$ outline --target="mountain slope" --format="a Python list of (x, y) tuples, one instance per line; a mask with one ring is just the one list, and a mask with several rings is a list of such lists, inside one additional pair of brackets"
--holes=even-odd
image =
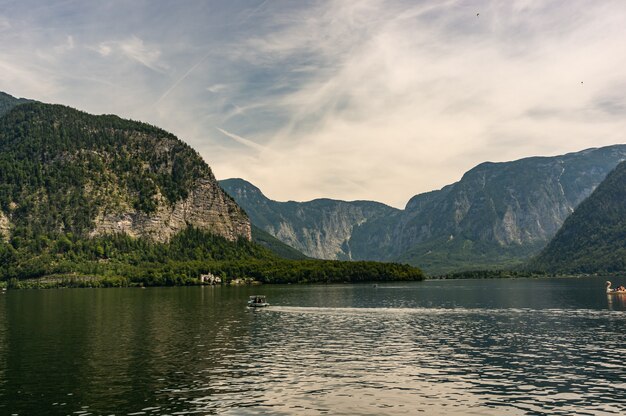
[(555, 234), (565, 219), (581, 201), (585, 199), (615, 166), (626, 157), (626, 144), (596, 149), (590, 149), (555, 157), (533, 157), (505, 163), (484, 163), (467, 172), (460, 181), (437, 191), (416, 196), (410, 200), (395, 231), (393, 238), (397, 245), (394, 253), (399, 260), (422, 265), (426, 270), (439, 272), (465, 268), (510, 266), (539, 251)]
[(351, 237), (354, 230), (369, 221), (379, 218), (385, 218), (400, 211), (377, 202), (361, 201), (347, 202), (328, 199), (319, 199), (307, 202), (279, 202), (268, 199), (257, 187), (241, 179), (220, 180), (220, 184), (248, 214), (253, 224), (294, 248), (311, 257), (326, 259), (364, 259), (360, 252), (355, 252), (351, 244)]
[(232, 241), (242, 237), (249, 240), (251, 236), (250, 224), (246, 215), (218, 185), (209, 167), (195, 151), (171, 134), (147, 124), (122, 119), (116, 116), (94, 116), (63, 106), (38, 103), (28, 103), (17, 106), (0, 118), (0, 228), (6, 238), (30, 240), (36, 236), (55, 236), (69, 233), (80, 236), (89, 237), (119, 233), (165, 242), (177, 233), (190, 226), (211, 232)]
[(281, 258), (295, 260), (303, 260), (308, 258), (306, 256), (297, 250), (286, 244), (254, 225), (252, 225), (252, 241), (268, 249)]
[(580, 204), (564, 223), (562, 227), (544, 250), (530, 263), (529, 267), (554, 272), (621, 272), (626, 271), (626, 162), (622, 162), (606, 178), (588, 198)]
[(26, 103), (31, 102), (31, 100), (20, 98), (19, 99), (0, 91), (0, 117), (6, 113), (10, 110), (17, 105)]
[(519, 265), (540, 251), (556, 233), (565, 219), (581, 201), (587, 197), (619, 162), (626, 159), (626, 145), (616, 145), (553, 157), (533, 157), (510, 162), (480, 164), (463, 175), (460, 181), (435, 191), (417, 195), (408, 202), (404, 211), (373, 202), (362, 201), (352, 202), (321, 200), (306, 202), (277, 202), (269, 199), (255, 186), (241, 179), (220, 180), (220, 184), (247, 211), (253, 224), (289, 245), (312, 257), (332, 259), (341, 258), (365, 260), (398, 261), (420, 266), (430, 273), (439, 273), (469, 269), (509, 267)]

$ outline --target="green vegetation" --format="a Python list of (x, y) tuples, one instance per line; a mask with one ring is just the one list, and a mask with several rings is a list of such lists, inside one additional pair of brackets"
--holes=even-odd
[(626, 162), (622, 162), (598, 187), (589, 198), (582, 202), (565, 222), (550, 244), (526, 267), (532, 269), (544, 270), (550, 272), (589, 273), (601, 273), (622, 272), (626, 271)]
[(500, 246), (479, 240), (463, 239), (461, 235), (453, 239), (440, 239), (418, 244), (397, 259), (401, 262), (411, 264), (419, 264), (425, 270), (435, 270), (437, 274), (448, 274), (456, 272), (464, 273), (468, 270), (509, 270), (518, 268), (523, 265), (523, 257), (528, 257), (541, 249), (542, 244), (538, 246), (530, 244), (523, 246)]
[(6, 113), (14, 107), (20, 104), (31, 102), (31, 100), (26, 99), (22, 98), (18, 99), (6, 93), (0, 92), (0, 116)]
[(294, 231), (281, 234), (282, 239), (307, 254), (320, 253), (316, 248), (319, 240), (310, 236), (331, 236), (336, 241), (343, 241), (342, 252), (354, 259), (393, 261), (417, 265), (431, 275), (470, 269), (504, 269), (518, 267), (540, 251), (556, 233), (571, 209), (575, 208), (626, 156), (626, 145), (622, 144), (551, 157), (533, 157), (510, 162), (481, 164), (465, 173), (459, 181), (438, 190), (417, 195), (410, 200), (403, 211), (362, 201), (340, 204), (336, 201), (320, 200), (305, 202), (276, 202), (265, 197), (258, 188), (240, 179), (225, 180), (220, 183), (249, 214), (252, 223), (267, 231), (289, 229)]
[(549, 276), (545, 273), (541, 272), (535, 272), (519, 270), (495, 269), (491, 270), (487, 269), (488, 270), (472, 270), (443, 274), (431, 277), (434, 279), (477, 279), (522, 278), (527, 278), (544, 277)]
[(94, 219), (99, 212), (116, 212), (123, 206), (147, 213), (153, 212), (161, 198), (171, 204), (185, 198), (195, 179), (210, 174), (210, 169), (195, 151), (171, 134), (148, 124), (122, 119), (113, 115), (93, 116), (64, 106), (36, 103), (18, 105), (0, 119), (0, 210), (11, 217), (13, 244), (19, 246), (19, 241), (34, 239), (41, 235), (56, 238), (65, 233), (84, 235), (93, 228)]
[(222, 237), (190, 227), (177, 235), (167, 244), (132, 238), (126, 235), (116, 235), (91, 239), (81, 239), (72, 234), (66, 234), (54, 239), (42, 236), (28, 241), (22, 239), (22, 246), (16, 247), (10, 243), (0, 243), (0, 262), (7, 266), (0, 268), (0, 280), (5, 281), (9, 287), (103, 286), (156, 285), (177, 285), (198, 284), (199, 275), (209, 272), (222, 277), (226, 282), (237, 278), (269, 283), (318, 283), (405, 280), (422, 280), (424, 276), (419, 269), (405, 265), (370, 262), (353, 262), (310, 260), (291, 260), (279, 258), (266, 248), (243, 239), (231, 243)]

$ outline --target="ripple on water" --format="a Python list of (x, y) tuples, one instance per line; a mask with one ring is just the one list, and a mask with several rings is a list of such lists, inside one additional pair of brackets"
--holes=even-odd
[[(203, 369), (193, 383), (175, 393), (204, 391), (208, 394), (186, 403), (190, 411), (218, 411), (228, 414), (263, 414), (324, 413), (352, 415), (359, 414), (514, 414), (623, 414), (626, 410), (623, 390), (625, 375), (619, 354), (606, 356), (605, 351), (623, 352), (624, 335), (614, 330), (626, 324), (626, 313), (590, 310), (471, 309), (329, 308), (274, 307), (255, 316), (252, 331), (263, 336), (250, 338), (250, 346), (227, 356), (221, 367)], [(598, 327), (597, 320), (611, 320)], [(237, 410), (230, 407), (237, 401)]]
[[(82, 414), (224, 414), (241, 415), (274, 414), (391, 415), (438, 414), (517, 415), (626, 414), (626, 373), (624, 365), (626, 312), (595, 309), (470, 308), (398, 308), (401, 302), (379, 303), (395, 307), (378, 308), (277, 306), (254, 312), (247, 311), (238, 297), (230, 304), (193, 303), (195, 291), (174, 289), (170, 291), (142, 291), (134, 304), (119, 295), (135, 291), (70, 292), (68, 296), (110, 295), (114, 301), (108, 315), (95, 300), (58, 314), (56, 328), (48, 317), (56, 310), (44, 302), (36, 319), (15, 320), (29, 309), (16, 301), (12, 321), (0, 321), (0, 414), (4, 411), (3, 400), (10, 397), (15, 408), (45, 397), (60, 412)], [(62, 387), (31, 381), (35, 378), (23, 376), (41, 374), (41, 368)], [(57, 365), (53, 354), (75, 345), (61, 365)], [(361, 288), (351, 287), (342, 291), (336, 305), (351, 305), (343, 296)], [(70, 316), (79, 331), (64, 333)], [(293, 290), (326, 293), (331, 289), (313, 287)], [(12, 377), (19, 389), (10, 390), (3, 381)], [(64, 344), (62, 336), (72, 340), (71, 345)], [(154, 294), (155, 302), (145, 301)]]

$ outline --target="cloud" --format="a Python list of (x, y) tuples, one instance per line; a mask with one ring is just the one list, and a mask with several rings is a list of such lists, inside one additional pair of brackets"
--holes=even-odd
[(72, 50), (75, 48), (75, 44), (73, 36), (69, 35), (66, 38), (65, 42), (62, 43), (58, 45), (53, 48), (54, 53), (58, 55)]
[(132, 37), (118, 43), (119, 49), (128, 57), (135, 60), (140, 63), (153, 70), (161, 72), (168, 68), (158, 60), (161, 55), (160, 49), (153, 47), (149, 47), (145, 45), (143, 40), (133, 35)]
[(103, 43), (99, 45), (98, 46), (96, 49), (100, 55), (105, 57), (109, 55), (112, 51), (112, 47)]
[(0, 16), (0, 31), (3, 31), (11, 29), (12, 26), (9, 20), (1, 15)]
[(169, 2), (150, 3), (115, 0), (94, 6), (72, 3), (36, 8), (18, 3), (0, 16), (0, 89), (18, 95), (68, 104), (93, 112), (115, 113), (155, 124), (170, 130), (199, 150), (219, 177), (238, 176), (252, 181), (271, 198), (303, 200), (318, 197), (379, 200), (400, 207), (413, 195), (457, 181), (465, 171), (484, 160), (503, 161), (527, 156), (556, 154), (625, 141), (626, 121), (625, 68), (626, 4), (617, 0), (590, 3), (582, 0), (521, 0), (506, 2), (478, 1), (473, 2), (388, 0), (238, 3), (225, 1), (185, 3)]
[(121, 41), (105, 41), (92, 48), (98, 52), (103, 57), (109, 57), (114, 52), (118, 53), (156, 72), (164, 72), (169, 68), (166, 64), (160, 60), (161, 56), (161, 52), (158, 47), (153, 45), (149, 46), (139, 37), (133, 35)]
[[(315, 70), (298, 79), (297, 88), (277, 97), (274, 106), (283, 112), (285, 121), (265, 136), (273, 148), (289, 149), (290, 160), (266, 157), (245, 168), (263, 190), (280, 199), (305, 199), (317, 196), (377, 199), (401, 206), (412, 194), (436, 188), (459, 179), (464, 171), (485, 160), (506, 160), (538, 154), (551, 154), (622, 141), (617, 133), (624, 125), (624, 119), (609, 122), (592, 108), (599, 90), (615, 85), (625, 77), (615, 71), (625, 59), (625, 53), (614, 54), (626, 32), (620, 23), (625, 11), (620, 5), (589, 7), (577, 2), (567, 9), (557, 2), (483, 3), (479, 20), (474, 10), (454, 1), (413, 5), (408, 3), (369, 1), (355, 5), (344, 2), (329, 2), (296, 15), (292, 24), (283, 24), (290, 19), (278, 15), (277, 31), (251, 40), (239, 57), (256, 66), (281, 65), (284, 71), (307, 61)], [(618, 100), (603, 101), (602, 109), (621, 112)], [(316, 177), (318, 186), (305, 187), (306, 177)], [(540, 118), (537, 109), (546, 109)]]
[(223, 129), (215, 127), (217, 130), (226, 136), (232, 139), (236, 142), (253, 149), (261, 151), (269, 150), (265, 147), (260, 145), (253, 141), (229, 132)]

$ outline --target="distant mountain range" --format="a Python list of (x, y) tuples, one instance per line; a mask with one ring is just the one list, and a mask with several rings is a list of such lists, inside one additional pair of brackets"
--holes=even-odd
[(377, 220), (383, 221), (387, 217), (399, 214), (399, 210), (377, 202), (361, 201), (349, 202), (326, 199), (318, 199), (307, 202), (279, 202), (268, 199), (257, 187), (242, 179), (229, 179), (219, 181), (220, 186), (242, 206), (250, 217), (253, 224), (294, 248), (311, 257), (317, 258), (349, 260), (367, 258), (354, 253), (350, 243), (356, 228), (365, 223)]
[(572, 212), (626, 156), (626, 145), (615, 145), (552, 157), (532, 157), (510, 162), (480, 164), (463, 175), (460, 181), (438, 190), (418, 195), (410, 200), (403, 211), (376, 202), (366, 201), (349, 202), (323, 199), (306, 202), (279, 202), (270, 200), (255, 186), (241, 179), (220, 180), (220, 185), (246, 210), (253, 224), (312, 258), (399, 261), (419, 266), (431, 273), (441, 273), (466, 269), (495, 268), (519, 265), (543, 249)]
[[(114, 273), (118, 268), (158, 261), (251, 261), (275, 261), (276, 256), (310, 262), (308, 258), (402, 262), (418, 266), (433, 274), (464, 270), (519, 266), (534, 257), (531, 267), (553, 271), (624, 270), (623, 241), (624, 165), (626, 145), (616, 145), (550, 157), (532, 157), (504, 163), (483, 163), (468, 171), (458, 182), (411, 198), (403, 211), (375, 201), (345, 201), (322, 199), (305, 202), (277, 202), (266, 197), (257, 187), (239, 178), (216, 182), (212, 172), (198, 153), (172, 134), (150, 125), (109, 115), (97, 117), (65, 106), (45, 104), (0, 93), (0, 260), (11, 267), (0, 272), (3, 277), (42, 276), (58, 270), (74, 270), (79, 258), (84, 271)], [(281, 280), (298, 279), (325, 281), (335, 266), (352, 275), (351, 280), (362, 278), (352, 266), (310, 263), (312, 270), (283, 263)], [(414, 270), (390, 268), (391, 275), (422, 276)], [(368, 264), (366, 273), (374, 273), (380, 266)], [(272, 269), (268, 268), (261, 274), (267, 279)], [(296, 278), (290, 273), (297, 268), (301, 274)], [(195, 271), (206, 265), (194, 262)]]
[(586, 200), (582, 202), (566, 220), (561, 228), (546, 248), (530, 263), (529, 268), (554, 272), (586, 273), (607, 272), (621, 272), (626, 271), (626, 161), (618, 165)]

